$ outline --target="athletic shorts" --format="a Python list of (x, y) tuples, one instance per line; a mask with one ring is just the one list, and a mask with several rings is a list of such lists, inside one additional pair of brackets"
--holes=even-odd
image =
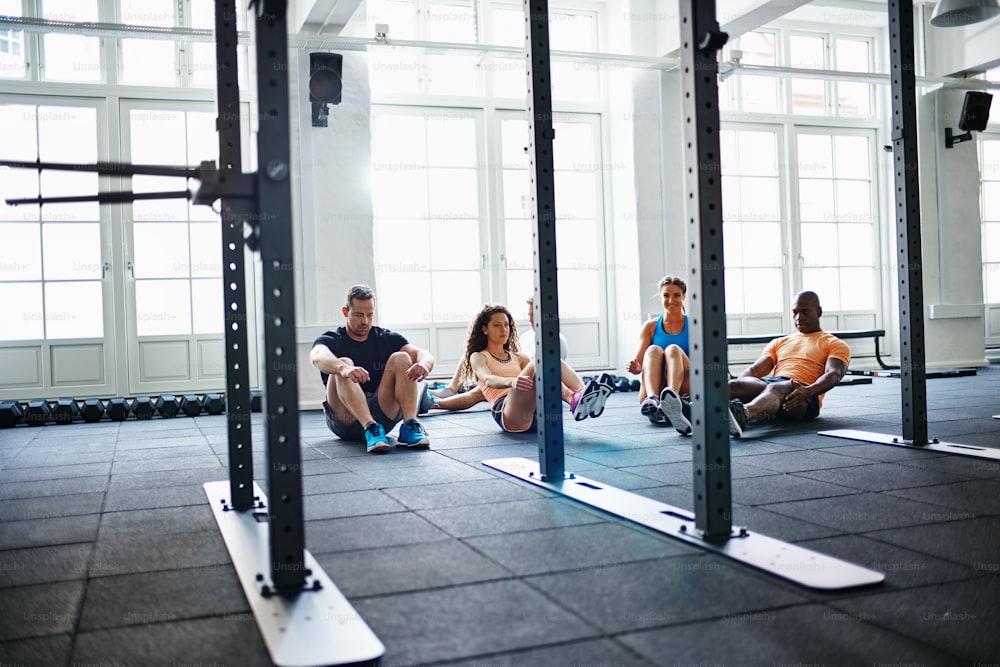
[[(504, 425), (502, 419), (502, 412), (507, 395), (505, 394), (496, 400), (496, 402), (491, 406), (491, 410), (494, 420), (502, 430), (510, 432)], [(532, 433), (537, 432), (537, 429), (534, 417), (533, 418), (530, 427), (520, 432), (527, 433)]]
[[(328, 403), (324, 401), (323, 406), (328, 428), (341, 439), (361, 442), (365, 441), (363, 424), (356, 420), (346, 425), (339, 422)], [(402, 414), (400, 413), (392, 419), (384, 414), (378, 401), (377, 392), (366, 393), (367, 404), (374, 420), (381, 424), (388, 434), (401, 420)]]
[[(806, 413), (802, 420), (805, 421), (814, 419), (819, 416), (820, 408), (818, 396), (811, 396), (806, 400), (807, 406)], [(762, 378), (764, 382), (768, 384), (782, 382), (792, 381), (791, 378), (783, 376), (775, 376)], [(776, 419), (790, 419), (783, 411), (779, 410)]]

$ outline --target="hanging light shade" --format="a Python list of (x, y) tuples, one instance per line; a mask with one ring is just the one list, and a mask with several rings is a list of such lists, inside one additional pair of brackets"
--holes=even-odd
[(930, 20), (931, 24), (937, 27), (955, 27), (969, 25), (990, 19), (1000, 15), (1000, 0), (938, 0)]

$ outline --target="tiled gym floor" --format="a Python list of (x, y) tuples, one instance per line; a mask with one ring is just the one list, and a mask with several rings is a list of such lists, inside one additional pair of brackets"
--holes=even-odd
[[(318, 411), (301, 414), (307, 546), (388, 648), (382, 665), (450, 664), (470, 666), (765, 666), (987, 665), (1000, 663), (1000, 463), (818, 436), (815, 431), (842, 427), (899, 434), (899, 379), (875, 378), (873, 384), (839, 387), (828, 394), (824, 415), (807, 428), (752, 426), (733, 446), (734, 523), (881, 571), (887, 580), (879, 587), (835, 594), (810, 591), (505, 476), (480, 465), (485, 458), (537, 455), (531, 437), (500, 434), (485, 409), (426, 417), (432, 450), (371, 456), (329, 434)], [(269, 665), (270, 661), (201, 488), (204, 481), (227, 479), (225, 416), (0, 429), (0, 665)], [(690, 440), (641, 418), (635, 393), (614, 394), (600, 419), (565, 423), (568, 470), (690, 510), (692, 505)], [(970, 376), (927, 381), (931, 435), (950, 442), (1000, 448), (1000, 366)], [(254, 418), (257, 476), (265, 471), (260, 414)]]

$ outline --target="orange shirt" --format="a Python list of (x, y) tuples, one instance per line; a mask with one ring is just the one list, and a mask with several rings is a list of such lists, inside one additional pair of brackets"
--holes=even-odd
[[(521, 368), (518, 356), (512, 353), (510, 362), (497, 362), (488, 351), (483, 350), (487, 367), (492, 375), (511, 378), (516, 377), (521, 374)], [(478, 379), (477, 383), (488, 403), (491, 407), (501, 397), (506, 395), (510, 390), (510, 388), (495, 388), (487, 386), (483, 379)]]
[[(807, 385), (812, 384), (824, 373), (827, 359), (831, 357), (839, 359), (849, 366), (851, 357), (848, 345), (830, 333), (821, 331), (808, 334), (796, 333), (772, 340), (765, 348), (762, 355), (770, 358), (774, 364), (773, 375), (787, 377)], [(817, 396), (822, 406), (823, 394)]]

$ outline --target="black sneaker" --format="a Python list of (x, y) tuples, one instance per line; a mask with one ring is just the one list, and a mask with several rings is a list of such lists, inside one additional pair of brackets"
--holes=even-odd
[(747, 418), (745, 412), (743, 403), (738, 399), (731, 399), (729, 406), (729, 430), (731, 435), (735, 438), (741, 438), (742, 434), (747, 422)]
[(666, 415), (661, 411), (659, 401), (654, 397), (650, 396), (643, 401), (640, 407), (641, 414), (649, 419), (652, 424), (669, 424)]
[(683, 435), (690, 435), (692, 431), (692, 427), (690, 421), (690, 409), (672, 388), (667, 387), (662, 390), (660, 397), (660, 409), (678, 432)]

